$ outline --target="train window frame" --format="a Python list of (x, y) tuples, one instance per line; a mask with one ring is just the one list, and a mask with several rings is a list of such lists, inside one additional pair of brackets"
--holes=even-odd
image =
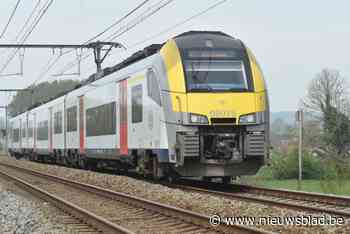
[[(232, 49), (237, 56), (229, 57), (231, 56), (225, 57), (221, 57), (220, 60), (239, 60), (243, 62), (245, 74), (247, 81), (248, 86), (247, 90), (241, 90), (238, 92), (246, 92), (250, 93), (255, 92), (253, 75), (252, 73), (251, 66), (246, 46), (241, 49)], [(188, 93), (197, 92), (199, 91), (190, 91), (188, 85), (188, 77), (185, 68), (185, 61), (188, 60), (194, 59), (199, 60), (208, 60), (208, 58), (202, 57), (194, 57), (196, 56), (191, 57), (189, 56), (189, 52), (194, 49), (193, 48), (189, 48), (185, 49), (184, 48), (180, 50), (181, 56), (182, 66), (184, 73), (185, 80), (186, 90)], [(210, 92), (216, 93), (220, 93), (233, 92), (234, 91), (225, 90), (211, 90)], [(220, 51), (224, 51), (228, 49), (226, 48), (217, 47), (209, 50)], [(203, 47), (194, 48), (199, 51), (205, 51), (209, 49), (207, 48)], [(208, 91), (204, 91), (202, 92), (206, 92)]]
[(141, 123), (143, 120), (143, 85), (141, 84), (136, 84), (138, 85), (134, 85), (131, 89), (131, 108), (132, 122), (133, 124), (137, 123)]
[[(192, 92), (196, 92), (211, 91), (211, 92), (222, 91), (241, 92), (248, 91), (248, 82), (244, 66), (244, 62), (241, 60), (208, 60), (201, 59), (197, 60), (185, 60), (184, 63), (185, 70), (187, 82), (187, 90)], [(216, 73), (228, 73), (230, 78), (234, 78), (237, 82), (220, 82), (222, 83), (214, 82), (218, 79), (211, 79), (213, 81), (209, 82), (209, 78), (214, 76), (209, 74)], [(223, 86), (230, 85), (237, 85), (242, 87), (236, 87), (218, 88), (214, 87), (218, 84)], [(202, 77), (198, 76), (200, 72), (206, 75)], [(238, 74), (238, 76), (233, 76), (234, 72)], [(214, 77), (217, 78), (217, 74)], [(196, 80), (195, 77), (199, 77)], [(201, 79), (205, 78), (205, 80)]]
[(26, 126), (23, 122), (21, 129), (21, 138), (26, 138)]
[(33, 122), (34, 121), (30, 120), (28, 122), (28, 138), (33, 138), (33, 131), (34, 133), (33, 128)]
[(77, 119), (77, 105), (73, 106), (72, 106), (66, 109), (67, 122), (66, 131), (69, 132), (76, 132), (78, 128)]
[(62, 125), (63, 118), (62, 111), (58, 111), (54, 113), (54, 134), (62, 134), (63, 130), (63, 123)]
[(38, 123), (38, 130), (37, 139), (40, 141), (47, 141), (49, 137), (48, 138), (49, 133), (48, 128), (48, 120), (45, 120)]
[(115, 135), (116, 133), (116, 103), (115, 101), (107, 103), (86, 109), (85, 113), (86, 117), (86, 136), (89, 137), (100, 136), (111, 135)]
[(161, 96), (159, 84), (156, 72), (155, 71), (153, 68), (149, 68), (147, 71), (146, 75), (147, 79), (147, 93), (150, 98), (156, 103), (160, 106), (161, 106)]
[(19, 141), (19, 134), (20, 136), (19, 131), (20, 131), (19, 128), (13, 128), (13, 138), (12, 138), (14, 143), (20, 142)]

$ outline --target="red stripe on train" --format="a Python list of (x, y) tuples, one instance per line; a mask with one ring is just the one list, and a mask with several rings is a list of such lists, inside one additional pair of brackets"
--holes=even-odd
[(128, 135), (127, 106), (127, 80), (122, 80), (124, 81), (121, 81), (119, 86), (120, 88), (120, 93), (119, 91), (120, 99), (120, 154), (123, 155), (127, 155), (128, 153)]
[(36, 152), (36, 144), (37, 134), (36, 119), (36, 115), (34, 112), (33, 117), (33, 123), (34, 121), (33, 126), (33, 139), (34, 137), (33, 142), (33, 151)]
[(85, 147), (84, 130), (84, 96), (80, 96), (79, 99), (79, 126), (80, 144), (80, 153), (83, 154), (85, 153)]
[(49, 109), (50, 115), (49, 113), (50, 118), (49, 123), (49, 152), (53, 152), (53, 129), (52, 131), (53, 127), (53, 122), (52, 117), (53, 119), (52, 112), (52, 108)]

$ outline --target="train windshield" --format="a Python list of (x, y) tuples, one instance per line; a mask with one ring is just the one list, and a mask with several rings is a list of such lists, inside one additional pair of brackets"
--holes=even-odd
[(244, 65), (242, 61), (234, 60), (210, 60), (212, 59), (204, 60), (200, 59), (196, 60), (189, 60), (184, 61), (187, 80), (187, 88), (189, 92), (222, 91), (233, 91), (231, 92), (248, 91), (248, 86), (246, 74), (244, 69)]

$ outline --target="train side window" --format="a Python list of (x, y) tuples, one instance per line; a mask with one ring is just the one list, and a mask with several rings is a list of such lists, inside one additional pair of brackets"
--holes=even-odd
[(159, 85), (157, 79), (156, 75), (153, 69), (149, 69), (147, 73), (147, 82), (148, 96), (152, 99), (159, 105), (161, 105), (161, 101)]
[(86, 112), (86, 135), (89, 136), (93, 136), (112, 135), (116, 133), (116, 112), (115, 108), (116, 104), (117, 103), (113, 102), (110, 103), (91, 108), (87, 109)]
[(42, 133), (41, 134), (42, 130), (41, 132), (42, 125), (42, 122), (38, 122), (37, 129), (37, 139), (40, 140)]
[(33, 121), (30, 120), (28, 124), (28, 137), (31, 138), (33, 137)]
[(19, 128), (14, 128), (13, 131), (13, 142), (19, 142)]
[(39, 122), (38, 127), (38, 140), (48, 140), (48, 122), (47, 120), (45, 121)]
[(131, 88), (132, 100), (132, 123), (137, 123), (142, 122), (143, 115), (143, 111), (142, 88), (142, 84), (140, 84), (135, 86)]
[(48, 132), (49, 134), (48, 127), (48, 121), (46, 121), (48, 120), (44, 121), (43, 126), (43, 139), (48, 140)]
[(77, 106), (74, 106), (67, 109), (67, 132), (77, 131)]
[(24, 138), (26, 137), (26, 129), (24, 124), (23, 123), (21, 135), (23, 139)]
[(55, 112), (54, 115), (54, 133), (57, 134), (61, 134), (62, 132), (62, 112), (58, 111), (60, 112)]

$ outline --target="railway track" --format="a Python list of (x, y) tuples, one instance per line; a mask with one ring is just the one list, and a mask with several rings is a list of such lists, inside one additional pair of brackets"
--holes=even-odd
[(48, 202), (56, 207), (64, 213), (58, 217), (61, 222), (69, 226), (69, 230), (75, 233), (83, 233), (87, 234), (102, 233), (132, 233), (127, 230), (108, 221), (108, 220), (96, 215), (95, 215), (87, 210), (77, 206), (72, 203), (65, 200), (51, 193), (45, 191), (37, 186), (33, 185), (18, 177), (14, 176), (9, 173), (2, 170), (0, 172), (0, 176), (10, 181), (14, 181), (16, 185), (37, 197)]
[(212, 182), (206, 182), (195, 180), (182, 179), (178, 183), (168, 186), (194, 192), (207, 193), (228, 198), (243, 200), (281, 207), (305, 211), (324, 213), (350, 218), (350, 197), (332, 195), (328, 195), (316, 193), (302, 192), (289, 190), (265, 188), (261, 187), (238, 184), (232, 184), (228, 185)]
[(45, 199), (66, 211), (83, 222), (92, 226), (103, 233), (270, 233), (256, 228), (237, 225), (232, 225), (228, 226), (224, 224), (213, 227), (209, 222), (209, 217), (198, 213), (147, 200), (130, 195), (78, 182), (16, 166), (0, 163), (1, 174), (15, 180), (22, 186), (26, 187), (30, 191), (41, 196)]

